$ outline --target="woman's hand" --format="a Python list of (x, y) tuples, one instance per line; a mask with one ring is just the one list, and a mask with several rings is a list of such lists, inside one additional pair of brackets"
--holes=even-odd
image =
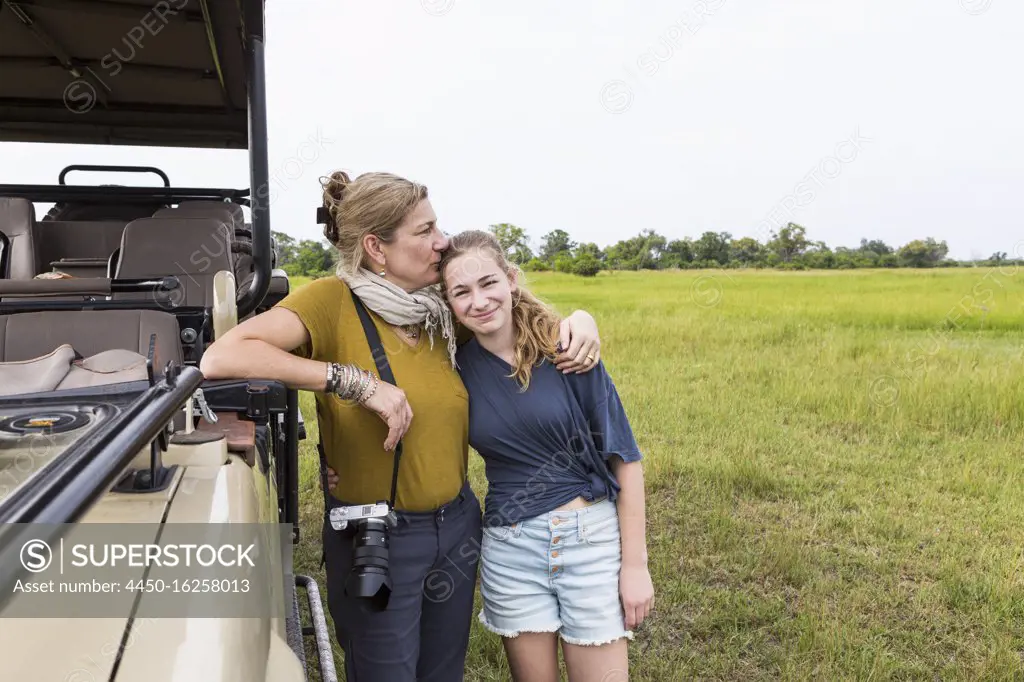
[(556, 367), (566, 373), (588, 371), (598, 364), (600, 357), (600, 339), (596, 322), (592, 316), (584, 311), (577, 311), (562, 321), (560, 327), (560, 346), (561, 352), (556, 358)]
[(654, 605), (654, 592), (652, 580), (646, 564), (631, 565), (624, 562), (620, 571), (620, 595), (625, 615), (625, 628), (631, 630), (638, 626), (646, 619)]
[(384, 444), (384, 450), (393, 450), (407, 431), (413, 418), (413, 413), (403, 390), (385, 381), (380, 381), (379, 385), (371, 397), (361, 404), (376, 413), (389, 426), (389, 432)]
[(339, 480), (337, 473), (331, 468), (327, 467), (328, 490), (333, 490), (337, 487)]

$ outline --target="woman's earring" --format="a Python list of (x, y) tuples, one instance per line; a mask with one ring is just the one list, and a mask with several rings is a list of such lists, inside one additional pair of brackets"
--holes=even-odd
[(386, 272), (383, 268), (379, 273), (379, 275), (383, 277), (384, 276), (386, 275)]

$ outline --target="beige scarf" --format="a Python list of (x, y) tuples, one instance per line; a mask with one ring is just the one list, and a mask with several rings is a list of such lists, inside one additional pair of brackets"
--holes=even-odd
[(424, 325), (433, 349), (434, 335), (438, 330), (447, 341), (448, 354), (453, 367), (455, 366), (456, 336), (450, 310), (437, 285), (429, 286), (410, 293), (367, 269), (360, 268), (357, 275), (353, 276), (339, 268), (338, 274), (367, 307), (391, 325)]

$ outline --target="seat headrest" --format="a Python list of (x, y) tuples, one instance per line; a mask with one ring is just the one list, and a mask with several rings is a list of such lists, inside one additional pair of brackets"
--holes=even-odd
[(12, 233), (19, 234), (25, 231), (30, 230), (35, 221), (35, 208), (31, 201), (16, 197), (0, 197), (0, 229), (10, 237)]
[(0, 197), (0, 229), (9, 239), (10, 279), (31, 279), (38, 273), (39, 265), (34, 236), (35, 210), (34, 205), (26, 199), (11, 197)]
[(244, 215), (240, 205), (208, 200), (182, 201), (177, 207), (161, 209), (152, 214), (154, 218), (167, 218), (206, 217), (219, 219), (226, 222), (234, 228), (240, 228), (244, 226)]
[(232, 228), (216, 218), (189, 218), (177, 219), (165, 217), (161, 218), (145, 218), (133, 221), (126, 226), (122, 235), (120, 259), (116, 276), (122, 278), (185, 274), (213, 276), (217, 271), (232, 269), (231, 240)]

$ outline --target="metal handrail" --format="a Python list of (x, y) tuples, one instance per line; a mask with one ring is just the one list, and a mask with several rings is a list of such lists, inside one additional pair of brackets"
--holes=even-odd
[(64, 168), (59, 175), (58, 182), (59, 185), (65, 185), (65, 179), (67, 174), (72, 171), (85, 171), (145, 173), (153, 173), (159, 176), (163, 181), (165, 187), (170, 187), (170, 182), (169, 178), (165, 172), (158, 168), (150, 166), (101, 165), (91, 164), (73, 164)]
[(12, 588), (25, 572), (19, 553), (23, 544), (30, 539), (38, 539), (52, 546), (61, 536), (68, 524), (74, 524), (112, 487), (138, 453), (157, 438), (203, 381), (203, 374), (196, 367), (184, 367), (178, 371), (169, 371), (141, 394), (123, 411), (97, 427), (44, 467), (0, 503), (0, 610), (14, 594)]

